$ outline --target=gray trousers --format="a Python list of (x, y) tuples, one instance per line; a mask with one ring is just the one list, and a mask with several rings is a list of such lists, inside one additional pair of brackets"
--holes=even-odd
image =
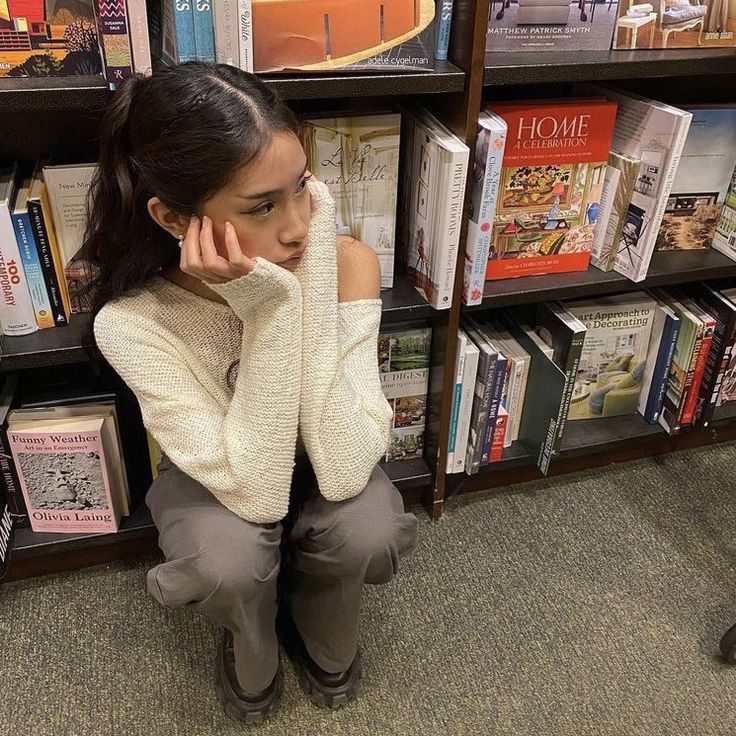
[(253, 524), (230, 512), (205, 488), (164, 458), (145, 500), (159, 533), (159, 544), (166, 560), (147, 572), (147, 591), (166, 608), (190, 607), (233, 632), (236, 670), (241, 689), (257, 694), (271, 682), (278, 667), (278, 642), (274, 621), (282, 595), (310, 654), (319, 666), (329, 672), (345, 671), (356, 655), (362, 584), (387, 583), (397, 571), (399, 557), (415, 547), (417, 519), (404, 511), (402, 497), (381, 468), (376, 466), (365, 489), (359, 495), (342, 502), (329, 502), (320, 495), (309, 460), (299, 460), (292, 479), (289, 513), (279, 523)]

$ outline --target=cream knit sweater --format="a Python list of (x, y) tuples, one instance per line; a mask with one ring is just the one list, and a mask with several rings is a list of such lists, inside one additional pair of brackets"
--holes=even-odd
[(225, 284), (210, 286), (227, 301), (225, 305), (194, 295), (162, 278), (154, 278), (143, 290), (124, 296), (106, 305), (95, 318), (94, 333), (101, 352), (137, 396), (145, 425), (174, 464), (209, 489), (225, 507), (254, 524), (279, 521), (286, 514), (299, 430), (324, 497), (337, 502), (359, 494), (389, 444), (392, 411), (382, 392), (377, 368), (377, 339), (381, 315), (381, 299), (368, 299), (338, 304), (335, 207), (325, 184), (310, 182), (313, 212), (304, 259), (292, 273), (259, 257), (252, 273)]

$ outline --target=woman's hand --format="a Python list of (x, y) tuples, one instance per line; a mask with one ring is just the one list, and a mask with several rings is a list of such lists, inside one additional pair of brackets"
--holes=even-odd
[(381, 273), (379, 260), (374, 250), (369, 246), (349, 236), (337, 236), (337, 264), (338, 298), (339, 303), (359, 300), (380, 298), (380, 291)]
[(252, 272), (256, 266), (256, 261), (245, 255), (241, 250), (234, 227), (226, 221), (224, 237), (228, 258), (218, 255), (214, 242), (213, 221), (205, 215), (200, 223), (199, 217), (193, 216), (190, 220), (186, 235), (182, 243), (180, 266), (182, 271), (210, 284), (220, 284), (229, 282)]

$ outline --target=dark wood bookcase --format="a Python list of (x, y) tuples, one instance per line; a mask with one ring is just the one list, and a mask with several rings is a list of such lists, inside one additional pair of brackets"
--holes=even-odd
[[(736, 49), (711, 49), (521, 54), (486, 54), (485, 41), (489, 4), (484, 0), (455, 0), (449, 62), (441, 62), (432, 73), (349, 74), (266, 77), (266, 81), (298, 110), (384, 109), (411, 98), (426, 106), (473, 148), (477, 118), (484, 100), (569, 95), (574, 81), (609, 81), (654, 95), (674, 90), (688, 100), (736, 102)], [(433, 327), (429, 401), (424, 461), (388, 464), (386, 469), (408, 502), (422, 502), (433, 519), (440, 519), (446, 504), (460, 494), (504, 488), (506, 492), (517, 483), (540, 477), (536, 467), (521, 449), (510, 447), (501, 462), (474, 476), (444, 474), (452, 402), (456, 338), (462, 314), (554, 299), (600, 295), (656, 286), (736, 277), (736, 263), (713, 251), (655, 255), (647, 280), (637, 285), (615, 274), (590, 271), (487, 283), (482, 305), (468, 309), (460, 301), (461, 267), (457, 268), (454, 301), (449, 311), (431, 310), (398, 270), (394, 288), (383, 293), (384, 324), (420, 320)], [(111, 95), (102, 78), (0, 79), (0, 160), (29, 162), (52, 153), (87, 161), (96, 157), (97, 126)], [(725, 415), (703, 432), (687, 432), (674, 439), (635, 416), (568, 424), (563, 450), (553, 463), (550, 475), (736, 438), (736, 420)], [(144, 504), (139, 504), (115, 535), (81, 535), (37, 534), (28, 529), (16, 530), (8, 581), (156, 551), (156, 533)], [(0, 374), (89, 361), (81, 340), (90, 320), (83, 315), (73, 318), (70, 327), (43, 331), (25, 337), (3, 338), (0, 347)], [(468, 203), (466, 196), (461, 245), (464, 241)], [(457, 261), (462, 266), (463, 245)], [(135, 489), (139, 498), (146, 489)]]

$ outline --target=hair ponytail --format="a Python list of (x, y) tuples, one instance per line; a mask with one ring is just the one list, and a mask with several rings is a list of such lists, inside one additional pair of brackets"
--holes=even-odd
[(265, 149), (274, 133), (297, 130), (295, 116), (257, 77), (229, 66), (190, 62), (154, 72), (151, 76), (134, 75), (121, 85), (107, 110), (101, 131), (99, 164), (87, 201), (88, 221), (80, 257), (92, 266), (89, 294), (94, 315), (108, 302), (138, 287), (180, 256), (176, 241), (151, 218), (146, 205), (154, 195), (174, 211), (188, 216), (230, 180), (237, 170)]

